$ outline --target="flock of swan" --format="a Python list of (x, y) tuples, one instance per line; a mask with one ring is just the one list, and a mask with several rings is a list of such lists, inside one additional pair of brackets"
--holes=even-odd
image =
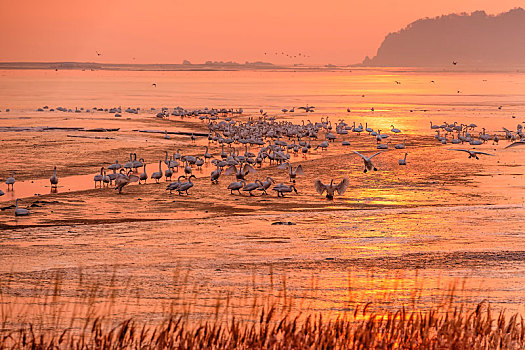
[[(218, 184), (221, 177), (235, 175), (235, 181), (230, 182), (227, 188), (231, 194), (244, 192), (252, 196), (255, 190), (265, 196), (270, 187), (277, 193), (277, 197), (284, 197), (286, 193), (298, 192), (296, 185), (297, 176), (305, 176), (302, 164), (293, 167), (290, 161), (292, 155), (305, 156), (313, 150), (325, 151), (341, 136), (352, 134), (367, 134), (376, 140), (376, 147), (380, 150), (388, 150), (390, 142), (384, 142), (390, 135), (361, 124), (348, 124), (342, 119), (334, 122), (328, 117), (321, 118), (320, 122), (302, 121), (299, 125), (289, 121), (276, 121), (274, 117), (267, 118), (262, 108), (258, 119), (251, 117), (245, 122), (236, 121), (227, 115), (222, 121), (217, 110), (188, 111), (177, 108), (175, 115), (194, 116), (206, 122), (208, 131), (208, 143), (220, 146), (220, 153), (215, 156), (209, 153), (209, 147), (205, 146), (204, 152), (200, 155), (181, 154), (181, 148), (171, 155), (166, 150), (164, 159), (158, 160), (158, 170), (148, 175), (145, 160), (137, 157), (136, 153), (129, 154), (129, 161), (121, 165), (118, 160), (106, 168), (102, 167), (99, 173), (92, 177), (96, 187), (112, 187), (120, 194), (127, 185), (135, 182), (146, 183), (149, 178), (159, 184), (163, 176), (167, 184), (165, 189), (171, 193), (175, 191), (180, 195), (188, 195), (196, 177), (192, 172), (196, 169), (202, 169), (203, 164), (213, 164), (216, 168), (210, 174), (211, 184)], [(431, 122), (430, 129), (436, 132), (435, 139), (442, 143), (479, 145), (488, 141), (499, 142), (498, 134), (488, 135), (483, 128), (481, 132), (475, 132), (476, 124), (445, 123), (439, 126)], [(247, 182), (248, 175), (257, 173), (256, 167), (262, 167), (266, 163), (278, 165), (277, 169), (286, 171), (290, 184), (283, 183), (277, 184), (270, 176), (263, 180), (257, 179), (251, 182)], [(318, 178), (314, 184), (315, 190), (322, 195), (326, 192), (326, 198), (333, 199), (336, 193), (343, 196), (349, 185), (349, 179), (346, 177), (337, 183), (332, 178), (329, 184), (323, 184)], [(525, 144), (522, 126), (518, 124), (516, 132), (504, 128), (505, 139), (514, 142), (507, 147)], [(368, 156), (358, 152), (352, 151), (362, 159), (365, 173), (378, 170), (372, 161), (381, 151)], [(453, 148), (448, 150), (465, 152), (472, 158), (479, 159), (479, 155), (493, 155), (488, 153), (469, 149)], [(57, 188), (59, 181), (56, 166), (50, 179), (51, 188)], [(30, 210), (19, 208), (17, 198), (15, 212), (16, 216), (28, 215)], [(15, 178), (13, 172), (6, 182), (8, 189), (14, 190)], [(400, 166), (406, 165), (408, 153), (404, 153), (404, 157), (397, 161)], [(394, 145), (394, 149), (406, 149), (406, 139), (401, 143)], [(401, 130), (390, 124), (390, 133), (401, 134)], [(163, 109), (157, 116), (164, 117), (170, 113)], [(350, 146), (349, 140), (343, 140), (341, 146)], [(184, 174), (173, 180), (180, 168)], [(303, 109), (307, 112), (314, 109), (308, 106)], [(257, 153), (250, 152), (254, 147), (258, 149)], [(163, 162), (166, 168), (163, 172)], [(0, 196), (4, 194), (0, 189)]]

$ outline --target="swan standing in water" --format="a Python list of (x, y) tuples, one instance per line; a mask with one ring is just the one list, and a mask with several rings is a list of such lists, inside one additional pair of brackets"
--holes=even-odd
[(94, 177), (95, 189), (97, 186), (97, 181), (99, 184), (101, 189), (102, 186), (103, 176), (104, 167), (103, 166), (100, 170), (100, 174), (95, 175)]
[(176, 190), (178, 191), (179, 195), (182, 195), (182, 192), (185, 192), (187, 196), (188, 194), (188, 190), (193, 187), (194, 183), (190, 180), (193, 178), (197, 178), (196, 177), (195, 175), (191, 175), (188, 179), (188, 181), (180, 184)]
[(156, 183), (159, 183), (159, 181), (162, 177), (162, 171), (161, 167), (162, 161), (159, 161), (159, 170), (158, 172), (154, 172), (151, 176), (152, 179), (155, 179)]
[(406, 154), (405, 152), (405, 155), (403, 159), (399, 159), (398, 162), (399, 165), (406, 165), (407, 152)]
[(334, 180), (332, 179), (329, 185), (327, 185), (323, 184), (320, 180), (316, 180), (314, 184), (315, 188), (318, 193), (322, 195), (325, 191), (327, 192), (326, 197), (328, 199), (332, 200), (336, 191), (339, 195), (343, 195), (349, 186), (349, 180), (346, 176), (339, 184), (335, 185), (333, 184)]
[(169, 190), (171, 195), (173, 190), (177, 190), (179, 187), (183, 182), (181, 182), (181, 179), (186, 178), (184, 175), (180, 175), (177, 180), (178, 181), (171, 182), (166, 188), (166, 190)]
[(295, 191), (295, 193), (299, 193), (298, 192), (294, 185), (285, 185), (282, 183), (273, 188), (273, 190), (277, 192), (278, 197), (280, 197), (285, 198), (284, 193), (290, 193), (293, 191)]
[(364, 163), (364, 173), (365, 173), (370, 170), (371, 171), (372, 170), (377, 171), (377, 169), (373, 164), (371, 159), (376, 156), (383, 152), (378, 152), (369, 157), (367, 157), (356, 151), (353, 152), (357, 154), (363, 159)]
[(139, 181), (139, 177), (133, 174), (131, 170), (126, 174), (123, 173), (123, 169), (117, 176), (115, 183), (116, 187), (114, 189), (119, 191), (119, 194), (122, 194), (122, 191), (123, 187), (124, 187), (130, 183)]
[(402, 144), (398, 144), (394, 145), (394, 148), (397, 149), (405, 149), (406, 138), (404, 139)]
[(104, 170), (103, 173), (103, 180), (102, 180), (105, 186), (109, 187), (109, 186), (111, 182), (111, 178), (110, 177), (106, 175), (106, 170)]
[(260, 185), (259, 190), (263, 192), (263, 195), (267, 195), (267, 194), (266, 190), (270, 187), (272, 183), (275, 184), (275, 182), (271, 177), (267, 177), (266, 180), (261, 182), (260, 180), (256, 180), (260, 182)]
[(143, 162), (143, 172), (140, 174), (139, 179), (139, 184), (141, 184), (141, 181), (144, 181), (145, 184), (147, 181), (148, 176), (146, 172), (146, 164), (147, 163)]
[(15, 173), (13, 170), (10, 177), (6, 179), (5, 183), (7, 184), (7, 189), (9, 192), (9, 187), (11, 184), (11, 190), (13, 190), (14, 185), (15, 181), (16, 181), (14, 176), (15, 174)]
[(112, 164), (109, 166), (108, 167), (109, 170), (116, 170), (114, 171), (121, 169), (119, 168), (123, 168), (122, 167), (121, 163), (120, 165), (117, 159), (114, 164)]
[(52, 189), (55, 188), (56, 190), (58, 183), (58, 177), (56, 175), (56, 166), (54, 166), (53, 174), (50, 178), (51, 187)]
[(214, 184), (218, 184), (218, 181), (220, 176), (222, 172), (222, 171), (217, 162), (217, 169), (213, 171), (212, 172), (210, 176), (211, 182)]
[(245, 184), (246, 186), (246, 182), (245, 180), (241, 180), (239, 181), (230, 183), (228, 187), (229, 190), (230, 188), (231, 194), (232, 196), (235, 189), (240, 195), (240, 189), (244, 187)]
[(288, 169), (289, 170), (289, 174), (290, 182), (291, 180), (294, 184), (296, 182), (295, 180), (297, 176), (298, 175), (305, 176), (305, 174), (303, 170), (301, 165), (298, 165), (295, 169), (295, 171), (292, 167), (290, 163), (286, 162), (278, 166), (278, 169), (284, 170)]
[(467, 158), (474, 158), (478, 160), (479, 160), (478, 154), (479, 155), (484, 155), (493, 156), (495, 155), (484, 152), (476, 151), (472, 150), (460, 149), (447, 149), (449, 150), (456, 151), (460, 151), (465, 152), (469, 154), (469, 157)]
[(25, 216), (29, 215), (30, 211), (27, 209), (23, 208), (19, 208), (18, 205), (19, 200), (17, 197), (16, 201), (15, 214), (15, 216)]

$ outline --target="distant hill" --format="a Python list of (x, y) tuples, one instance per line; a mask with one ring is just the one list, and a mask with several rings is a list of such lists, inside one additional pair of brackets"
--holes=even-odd
[(453, 14), (432, 18), (428, 18), (417, 20), (398, 32), (388, 34), (379, 48), (375, 57), (371, 58), (366, 57), (361, 66), (435, 67), (442, 66), (451, 66), (454, 60), (459, 67), (521, 67), (525, 66), (525, 11), (520, 7), (498, 15), (488, 15), (483, 11), (477, 11), (470, 14)]

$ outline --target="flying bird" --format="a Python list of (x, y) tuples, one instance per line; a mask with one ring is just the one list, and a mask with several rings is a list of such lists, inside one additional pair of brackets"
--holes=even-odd
[(372, 170), (377, 171), (377, 169), (373, 164), (371, 160), (374, 157), (378, 155), (383, 152), (378, 152), (369, 157), (367, 157), (356, 151), (353, 152), (357, 154), (363, 159), (365, 168), (364, 169), (364, 173), (365, 173), (370, 170), (371, 171)]
[(525, 145), (525, 141), (517, 141), (505, 147), (505, 149), (506, 149), (517, 146), (524, 145)]
[(329, 185), (323, 184), (318, 178), (315, 182), (314, 185), (317, 192), (322, 195), (326, 190), (326, 198), (332, 200), (336, 191), (339, 195), (343, 195), (349, 186), (349, 180), (346, 176), (339, 184), (335, 185), (333, 184), (334, 180), (332, 179)]
[(447, 150), (458, 151), (467, 152), (469, 155), (468, 159), (469, 158), (474, 158), (479, 160), (478, 154), (479, 155), (484, 155), (493, 156), (495, 155), (484, 152), (476, 151), (472, 150), (460, 149), (449, 149)]

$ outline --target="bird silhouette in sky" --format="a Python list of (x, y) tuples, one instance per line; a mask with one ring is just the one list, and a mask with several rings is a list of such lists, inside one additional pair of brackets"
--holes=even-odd
[(157, 84), (155, 83), (152, 84), (153, 87), (157, 87)]
[(100, 54), (97, 50), (96, 52), (97, 56), (101, 56), (101, 52)]

